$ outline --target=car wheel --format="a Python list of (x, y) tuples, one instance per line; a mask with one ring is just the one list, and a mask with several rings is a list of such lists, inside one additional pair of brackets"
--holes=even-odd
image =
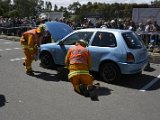
[(44, 68), (46, 68), (50, 69), (55, 67), (55, 64), (52, 57), (49, 53), (42, 53), (40, 59), (41, 63), (39, 64)]
[(100, 77), (101, 77), (103, 81), (108, 82), (112, 82), (116, 80), (119, 80), (121, 76), (119, 68), (114, 64), (112, 63), (106, 63), (102, 65), (101, 64), (100, 73)]

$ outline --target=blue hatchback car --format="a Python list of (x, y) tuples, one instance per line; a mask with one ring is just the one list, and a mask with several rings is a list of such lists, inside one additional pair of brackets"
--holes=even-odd
[(87, 47), (91, 55), (92, 65), (91, 71), (94, 71), (99, 73), (101, 77), (105, 82), (109, 82), (120, 79), (121, 75), (124, 74), (134, 74), (141, 73), (148, 62), (148, 54), (147, 50), (145, 46), (139, 37), (134, 32), (127, 30), (110, 29), (102, 28), (88, 28), (86, 29), (82, 29), (73, 31), (62, 39), (54, 43), (45, 44), (41, 45), (39, 57), (41, 62), (41, 65), (46, 68), (52, 68), (56, 65), (64, 65), (65, 57), (67, 52), (69, 48), (73, 46), (76, 42), (77, 41), (81, 39), (85, 40), (88, 44), (88, 46)]

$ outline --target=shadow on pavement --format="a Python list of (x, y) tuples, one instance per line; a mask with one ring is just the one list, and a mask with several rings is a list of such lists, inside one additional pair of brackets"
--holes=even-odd
[(55, 82), (64, 81), (69, 82), (67, 78), (65, 78), (67, 77), (59, 74), (62, 74), (58, 72), (57, 74), (51, 74), (46, 72), (38, 71), (34, 71), (34, 76), (32, 76), (46, 81), (51, 81)]
[(105, 87), (99, 87), (98, 91), (97, 89), (98, 96), (106, 96), (111, 94), (111, 91), (114, 91), (110, 89)]
[(140, 90), (141, 89), (149, 83), (154, 79), (156, 78), (156, 77), (149, 75), (141, 74), (143, 75), (126, 75), (121, 78), (121, 80), (117, 81), (116, 81), (112, 84), (124, 87), (129, 88)]
[[(149, 83), (156, 78), (158, 77), (156, 77), (151, 75), (141, 74), (142, 75), (136, 74), (138, 75), (123, 75), (120, 80), (114, 81), (110, 83), (107, 84), (110, 84), (123, 87), (128, 88), (140, 90), (141, 89)], [(107, 82), (102, 81), (100, 77), (97, 73), (93, 73), (95, 74), (92, 73), (92, 76), (93, 74), (95, 78), (98, 82), (99, 81), (106, 83)], [(157, 82), (156, 84), (153, 85), (154, 89), (153, 88), (151, 89), (150, 87), (150, 90), (155, 90), (160, 88), (160, 83), (159, 86)], [(151, 72), (155, 70), (154, 68), (151, 68), (147, 71), (150, 72)]]
[(1, 94), (0, 95), (0, 107), (2, 107), (7, 103), (6, 100), (5, 96)]

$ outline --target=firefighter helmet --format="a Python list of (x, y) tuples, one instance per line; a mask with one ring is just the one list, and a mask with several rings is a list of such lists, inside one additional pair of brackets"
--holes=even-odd
[(78, 42), (77, 40), (78, 43), (84, 46), (87, 46), (88, 45), (87, 41), (86, 41), (82, 39), (81, 38)]

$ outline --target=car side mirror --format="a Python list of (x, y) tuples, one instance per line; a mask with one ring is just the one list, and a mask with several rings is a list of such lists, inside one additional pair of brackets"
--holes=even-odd
[(62, 40), (60, 40), (58, 44), (61, 46), (64, 45)]

